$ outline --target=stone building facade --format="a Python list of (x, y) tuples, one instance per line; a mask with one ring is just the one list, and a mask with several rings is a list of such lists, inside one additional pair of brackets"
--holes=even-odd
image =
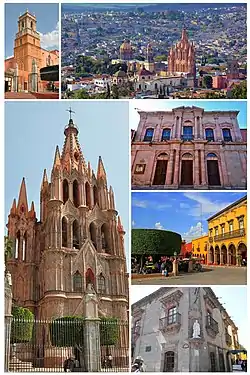
[(188, 107), (176, 107), (169, 111), (138, 111), (140, 118), (139, 124), (132, 140), (131, 152), (132, 188), (163, 189), (193, 188), (198, 189), (246, 189), (247, 169), (247, 143), (243, 139), (237, 118), (239, 111), (207, 111), (196, 106)]
[(228, 351), (239, 346), (237, 332), (237, 328), (215, 295), (211, 288), (206, 287), (202, 288), (167, 288), (163, 287), (132, 305), (132, 357), (140, 356), (144, 359), (146, 372), (227, 372), (232, 371), (231, 358)]
[[(14, 56), (11, 57), (5, 60), (5, 92), (12, 91), (35, 91), (32, 87), (32, 74), (38, 74), (37, 83), (37, 91), (43, 91), (48, 82), (46, 81), (40, 81), (39, 76), (39, 72), (41, 68), (48, 66), (59, 65), (59, 50), (53, 50), (49, 51), (41, 48), (40, 35), (37, 29), (37, 21), (36, 17), (27, 11), (23, 14), (19, 16), (18, 23), (18, 31), (17, 31), (14, 43)], [(34, 72), (34, 62), (35, 64), (37, 73)]]
[(57, 145), (51, 176), (50, 183), (45, 169), (42, 181), (40, 193), (40, 220), (37, 219), (33, 201), (29, 209), (25, 181), (22, 181), (18, 202), (14, 199), (8, 219), (8, 236), (14, 241), (15, 247), (13, 254), (13, 258), (8, 261), (7, 268), (11, 273), (13, 282), (13, 304), (30, 309), (35, 315), (36, 319), (42, 320), (72, 315), (80, 315), (85, 316), (85, 307), (84, 298), (88, 283), (92, 284), (97, 294), (98, 300), (98, 316), (115, 317), (122, 321), (127, 321), (128, 298), (128, 278), (126, 267), (124, 240), (125, 232), (115, 206), (115, 201), (113, 189), (107, 185), (107, 177), (101, 157), (99, 157), (97, 175), (91, 168), (90, 163), (86, 164), (78, 139), (78, 129), (71, 118), (64, 131), (65, 141), (61, 155)]
[(195, 78), (196, 76), (195, 53), (195, 48), (193, 42), (189, 42), (186, 29), (184, 28), (182, 31), (181, 39), (176, 45), (171, 47), (168, 58), (168, 74), (171, 75), (185, 75), (189, 74)]

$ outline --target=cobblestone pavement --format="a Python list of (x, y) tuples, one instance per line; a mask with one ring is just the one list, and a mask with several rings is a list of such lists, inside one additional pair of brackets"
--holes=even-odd
[(246, 285), (247, 281), (247, 268), (225, 267), (219, 267), (205, 266), (203, 272), (195, 273), (187, 273), (176, 276), (164, 277), (156, 277), (154, 276), (140, 279), (136, 279), (132, 280), (132, 285)]

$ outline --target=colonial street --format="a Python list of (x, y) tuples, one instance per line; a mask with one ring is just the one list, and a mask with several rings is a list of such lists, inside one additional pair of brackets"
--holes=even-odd
[(150, 277), (144, 277), (144, 275), (140, 278), (132, 279), (132, 285), (246, 285), (247, 281), (247, 267), (221, 267), (203, 266), (203, 272), (193, 273), (183, 273), (175, 277), (174, 276), (166, 277), (162, 276), (158, 276), (154, 274)]

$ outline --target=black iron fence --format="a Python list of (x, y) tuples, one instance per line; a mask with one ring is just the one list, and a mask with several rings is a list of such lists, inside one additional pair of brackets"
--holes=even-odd
[(28, 320), (12, 318), (10, 325), (5, 327), (6, 331), (10, 332), (9, 343), (6, 339), (5, 348), (5, 367), (7, 371), (14, 372), (62, 372), (66, 370), (66, 366), (71, 372), (79, 372), (92, 371), (93, 367), (98, 371), (123, 372), (129, 370), (129, 342), (128, 323), (119, 321), (118, 319), (113, 318), (97, 320), (93, 319), (85, 319), (82, 317), (65, 317), (52, 320)]

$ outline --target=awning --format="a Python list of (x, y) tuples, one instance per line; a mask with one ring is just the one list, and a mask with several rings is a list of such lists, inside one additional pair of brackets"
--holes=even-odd
[(232, 354), (241, 354), (239, 353), (247, 354), (247, 351), (245, 350), (229, 350), (228, 352)]

